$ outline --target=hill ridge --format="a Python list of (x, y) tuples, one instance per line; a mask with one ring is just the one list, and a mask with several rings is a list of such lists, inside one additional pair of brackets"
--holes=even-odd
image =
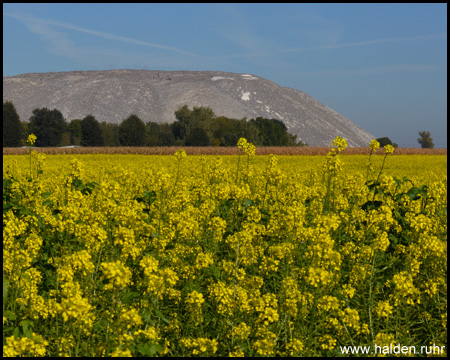
[(217, 71), (193, 71), (183, 70), (175, 71), (118, 69), (120, 70), (87, 70), (41, 73), (29, 73), (3, 78), (3, 101), (13, 101), (22, 121), (28, 121), (33, 109), (40, 107), (55, 108), (62, 112), (67, 121), (93, 114), (98, 121), (118, 123), (133, 113), (140, 117), (144, 122), (152, 121), (162, 123), (175, 121), (174, 112), (182, 105), (211, 107), (216, 115), (240, 119), (261, 117), (278, 119), (284, 122), (291, 133), (297, 134), (298, 138), (312, 146), (328, 146), (337, 135), (347, 139), (349, 146), (367, 146), (373, 136), (332, 109), (321, 103), (303, 91), (281, 86), (271, 81), (254, 74)]

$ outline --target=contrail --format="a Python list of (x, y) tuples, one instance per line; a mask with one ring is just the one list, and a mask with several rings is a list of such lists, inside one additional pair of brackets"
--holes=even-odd
[(26, 24), (29, 21), (39, 22), (43, 24), (56, 26), (72, 30), (89, 34), (111, 40), (120, 41), (134, 44), (143, 46), (163, 49), (176, 52), (181, 54), (186, 55), (197, 57), (201, 57), (202, 56), (193, 53), (181, 50), (177, 48), (164, 45), (156, 44), (114, 34), (92, 30), (77, 26), (72, 24), (51, 20), (34, 17), (26, 15), (11, 13), (4, 13), (3, 14), (23, 22)]
[(295, 52), (313, 50), (322, 50), (335, 49), (349, 47), (363, 46), (367, 45), (383, 43), (389, 43), (405, 41), (418, 40), (428, 40), (430, 39), (446, 37), (446, 33), (441, 33), (439, 34), (433, 34), (420, 36), (399, 38), (395, 38), (379, 39), (348, 43), (346, 43), (331, 45), (322, 46), (306, 48), (294, 48), (282, 50), (279, 52)]

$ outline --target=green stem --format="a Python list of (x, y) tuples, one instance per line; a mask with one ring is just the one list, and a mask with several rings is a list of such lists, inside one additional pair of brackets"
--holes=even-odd
[(32, 153), (31, 155), (32, 150), (32, 146), (30, 144), (30, 177), (32, 180)]
[(369, 172), (371, 172), (370, 170), (371, 160), (371, 159), (373, 152), (372, 148), (371, 151), (369, 155), (369, 160), (368, 160), (369, 162), (367, 170), (366, 179), (367, 182), (369, 179)]
[(342, 320), (342, 323), (350, 339), (352, 346), (355, 347), (352, 337), (344, 322)]
[(239, 149), (238, 162), (236, 176), (236, 184), (238, 181), (239, 170), (240, 160), (240, 151)]
[(372, 282), (374, 273), (375, 261), (375, 253), (374, 251), (372, 265), (371, 275), (369, 283), (369, 302), (368, 306), (369, 316), (369, 321), (371, 334), (372, 340), (372, 344), (374, 340), (374, 335), (372, 319)]
[(373, 204), (374, 199), (375, 199), (377, 184), (379, 180), (383, 170), (385, 163), (385, 159), (386, 161), (387, 154), (385, 154), (383, 161), (382, 166), (379, 173), (377, 178), (375, 182), (374, 192), (373, 196), (372, 201)]
[(246, 177), (246, 181), (248, 184), (249, 172), (249, 160), (250, 156), (251, 155), (247, 154), (247, 167), (246, 172), (247, 172)]
[(236, 253), (235, 272), (234, 284), (233, 301), (233, 320), (231, 325), (232, 327), (232, 348), (234, 345), (234, 340), (233, 329), (235, 321), (235, 317), (236, 297), (236, 290), (237, 276), (239, 260), (239, 242), (237, 242)]
[(328, 213), (329, 209), (330, 196), (331, 190), (331, 185), (332, 177), (334, 173), (334, 170), (331, 170), (329, 174), (327, 184), (327, 191), (325, 199), (324, 209), (325, 213)]

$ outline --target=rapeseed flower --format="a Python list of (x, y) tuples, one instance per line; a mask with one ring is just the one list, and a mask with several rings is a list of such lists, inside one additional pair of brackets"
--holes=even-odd
[(183, 158), (187, 156), (185, 150), (181, 149), (179, 150), (177, 150), (174, 154), (177, 159), (177, 160), (181, 160)]
[(296, 356), (297, 355), (304, 349), (304, 345), (302, 341), (294, 338), (286, 345), (286, 349), (288, 353), (288, 355), (292, 356)]
[(393, 153), (395, 149), (392, 145), (389, 144), (384, 146), (384, 151), (386, 155), (389, 154), (393, 154)]
[(32, 333), (30, 338), (24, 337), (18, 338), (15, 336), (13, 336), (6, 338), (6, 344), (3, 348), (3, 356), (7, 357), (28, 356), (45, 356), (46, 352), (46, 347), (50, 344), (42, 336), (38, 334)]
[(128, 268), (119, 260), (114, 262), (106, 263), (107, 262), (102, 263), (100, 267), (103, 273), (103, 278), (108, 280), (109, 284), (105, 285), (105, 289), (113, 289), (114, 287), (123, 288), (131, 283), (131, 278), (132, 274), (129, 268)]
[(332, 145), (337, 147), (337, 151), (338, 153), (344, 150), (347, 146), (347, 141), (343, 138), (338, 136), (333, 140)]
[[(139, 356), (145, 352), (160, 356), (215, 355), (325, 356), (336, 351), (338, 343), (365, 345), (413, 342), (433, 334), (433, 342), (445, 344), (447, 319), (447, 229), (446, 208), (447, 204), (446, 163), (442, 158), (421, 156), (383, 159), (392, 162), (377, 178), (365, 176), (365, 159), (349, 156), (341, 163), (338, 155), (347, 147), (343, 139), (336, 139), (328, 156), (323, 175), (308, 167), (318, 160), (312, 157), (256, 157), (248, 168), (236, 179), (236, 157), (185, 158), (179, 150), (176, 163), (163, 157), (83, 155), (83, 162), (64, 155), (47, 157), (44, 172), (32, 182), (27, 169), (27, 158), (4, 156), (3, 274), (4, 278), (4, 355), (25, 356)], [(254, 148), (248, 141), (240, 140), (239, 155), (253, 156)], [(28, 337), (14, 337), (14, 324)], [(373, 140), (369, 146), (372, 155), (379, 145)], [(42, 338), (29, 332), (31, 322)], [(92, 192), (82, 188), (93, 183)], [(181, 171), (181, 160), (188, 171)], [(407, 176), (413, 183), (398, 177)]]
[(379, 148), (380, 146), (380, 143), (376, 140), (371, 140), (369, 147), (372, 150), (370, 151), (375, 153)]
[(214, 339), (211, 340), (207, 338), (198, 338), (196, 339), (182, 339), (181, 338), (180, 343), (186, 347), (186, 348), (191, 349), (193, 355), (206, 354), (212, 355), (213, 354), (217, 351), (218, 346), (218, 342)]
[(325, 350), (333, 350), (336, 346), (337, 341), (332, 336), (327, 334), (319, 338), (320, 344), (321, 342), (321, 348)]
[(143, 325), (143, 321), (141, 315), (139, 314), (137, 309), (133, 308), (132, 308), (128, 310), (126, 309), (122, 309), (121, 311), (120, 318), (120, 322), (124, 325), (125, 325), (127, 329), (130, 329), (131, 327)]
[(377, 315), (380, 317), (388, 317), (392, 314), (393, 310), (393, 306), (391, 304), (390, 306), (389, 300), (385, 301), (382, 301), (378, 302), (378, 303), (375, 310)]
[(28, 145), (33, 146), (35, 143), (37, 138), (36, 135), (32, 134), (30, 134), (27, 139), (27, 144), (30, 144)]

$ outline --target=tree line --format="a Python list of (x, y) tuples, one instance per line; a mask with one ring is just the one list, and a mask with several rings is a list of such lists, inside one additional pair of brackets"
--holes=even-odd
[[(286, 126), (281, 120), (258, 117), (254, 119), (234, 119), (223, 116), (216, 116), (210, 107), (194, 107), (192, 110), (186, 105), (175, 111), (176, 122), (170, 123), (144, 122), (133, 113), (119, 124), (96, 121), (95, 116), (89, 115), (82, 119), (74, 119), (67, 123), (61, 112), (56, 109), (40, 108), (34, 109), (28, 122), (21, 121), (12, 101), (3, 102), (3, 147), (17, 147), (25, 145), (28, 135), (33, 133), (37, 136), (36, 147), (49, 147), (75, 145), (80, 146), (107, 146), (111, 147), (126, 146), (235, 146), (239, 138), (244, 137), (250, 142), (258, 146), (305, 146), (309, 145), (297, 139), (297, 135), (289, 134)], [(434, 144), (429, 131), (420, 131), (418, 141), (422, 148), (434, 148)], [(376, 139), (382, 147), (388, 144), (399, 147), (387, 137)]]
[(36, 147), (49, 147), (75, 145), (84, 146), (235, 146), (239, 138), (244, 137), (257, 146), (307, 146), (301, 141), (297, 140), (297, 136), (289, 133), (285, 124), (277, 119), (270, 119), (259, 117), (255, 119), (235, 119), (222, 116), (216, 116), (210, 107), (194, 107), (192, 110), (186, 105), (175, 111), (176, 122), (170, 123), (144, 122), (133, 113), (119, 124), (100, 122), (93, 116), (89, 115), (82, 119), (73, 119), (68, 124), (60, 111), (56, 109), (40, 108), (33, 110), (29, 122), (21, 121), (12, 101), (3, 102), (3, 147), (17, 147), (25, 145), (28, 135), (33, 133), (37, 136)]

